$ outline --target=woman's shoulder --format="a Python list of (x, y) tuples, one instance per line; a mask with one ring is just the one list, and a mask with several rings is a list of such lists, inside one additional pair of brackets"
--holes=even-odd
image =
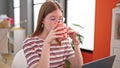
[(39, 46), (43, 44), (43, 40), (38, 37), (33, 36), (35, 37), (29, 36), (27, 36), (23, 42), (23, 47), (34, 47)]
[(32, 37), (31, 36), (27, 36), (24, 40), (23, 43), (25, 43), (32, 40)]
[(25, 43), (29, 42), (42, 41), (44, 41), (37, 36), (32, 36), (28, 35), (24, 40), (23, 42)]

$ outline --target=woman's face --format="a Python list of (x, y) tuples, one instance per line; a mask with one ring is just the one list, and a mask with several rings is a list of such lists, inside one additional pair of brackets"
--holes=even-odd
[(50, 31), (54, 23), (64, 22), (63, 21), (63, 15), (61, 11), (61, 10), (58, 9), (50, 13), (45, 17), (43, 21), (44, 26), (44, 30), (45, 29), (48, 31)]

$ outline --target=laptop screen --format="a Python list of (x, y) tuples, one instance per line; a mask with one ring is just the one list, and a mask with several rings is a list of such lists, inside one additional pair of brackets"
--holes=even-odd
[(98, 60), (87, 63), (82, 66), (82, 68), (112, 68), (115, 57), (115, 55), (111, 56), (109, 56)]

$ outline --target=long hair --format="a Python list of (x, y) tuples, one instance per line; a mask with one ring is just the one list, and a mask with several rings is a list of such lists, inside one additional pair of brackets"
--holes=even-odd
[(43, 4), (40, 9), (39, 12), (37, 23), (37, 26), (35, 32), (32, 32), (34, 33), (30, 36), (36, 36), (41, 34), (43, 30), (44, 29), (43, 24), (42, 22), (45, 17), (50, 13), (56, 10), (56, 9), (60, 9), (63, 14), (63, 10), (60, 4), (56, 1), (47, 1), (44, 3)]

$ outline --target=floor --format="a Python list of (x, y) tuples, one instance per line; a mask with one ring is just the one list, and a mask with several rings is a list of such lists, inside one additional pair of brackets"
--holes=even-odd
[(11, 54), (3, 54), (5, 55), (0, 55), (0, 68), (11, 68), (11, 66), (14, 56)]

